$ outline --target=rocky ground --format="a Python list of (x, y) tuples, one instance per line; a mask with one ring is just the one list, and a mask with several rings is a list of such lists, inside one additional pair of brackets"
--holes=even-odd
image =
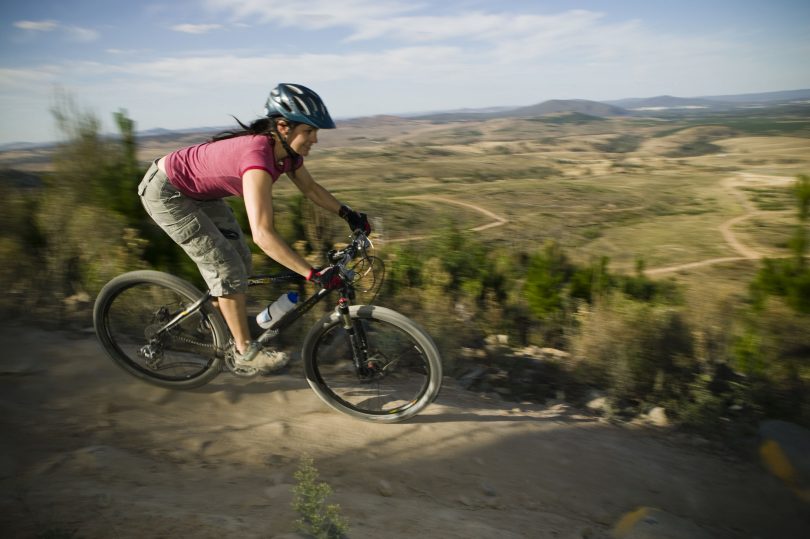
[(245, 380), (223, 375), (204, 388), (189, 392), (174, 392), (150, 386), (129, 377), (106, 357), (92, 335), (29, 330), (7, 324), (0, 334), (0, 419), (0, 537), (144, 538), (149, 537), (284, 537), (294, 533), (296, 516), (290, 504), (301, 455), (310, 455), (350, 524), (350, 538), (575, 538), (632, 537), (804, 538), (810, 529), (810, 503), (764, 467), (755, 453), (721, 451), (695, 438), (682, 437), (665, 428), (639, 425), (617, 426), (561, 402), (545, 405), (512, 403), (466, 390), (450, 379), (437, 402), (416, 419), (396, 425), (367, 424), (333, 412), (317, 399), (297, 367), (282, 375)]

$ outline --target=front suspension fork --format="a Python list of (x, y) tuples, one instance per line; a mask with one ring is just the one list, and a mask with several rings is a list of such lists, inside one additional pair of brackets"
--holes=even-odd
[(351, 318), (349, 311), (349, 302), (347, 298), (341, 298), (338, 303), (337, 311), (342, 322), (342, 326), (346, 332), (348, 336), (356, 371), (362, 376), (368, 372), (367, 359), (368, 353), (366, 340), (361, 328), (356, 327)]

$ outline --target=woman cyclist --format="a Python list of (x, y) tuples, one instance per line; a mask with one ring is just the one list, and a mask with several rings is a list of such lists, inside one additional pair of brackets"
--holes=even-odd
[(218, 298), (218, 304), (233, 337), (232, 351), (235, 365), (270, 371), (283, 367), (289, 361), (285, 353), (264, 350), (250, 335), (246, 311), (246, 290), (252, 267), (250, 251), (232, 212), (223, 199), (232, 196), (243, 197), (253, 241), (264, 253), (289, 269), (327, 288), (334, 287), (339, 281), (332, 271), (314, 269), (280, 237), (274, 228), (273, 183), (285, 173), (305, 196), (319, 206), (344, 218), (353, 230), (371, 231), (367, 217), (343, 204), (313, 179), (303, 162), (317, 140), (318, 130), (336, 128), (320, 96), (300, 84), (279, 84), (268, 96), (264, 116), (246, 126), (237, 120), (241, 129), (218, 134), (210, 141), (175, 151), (155, 161), (150, 167), (139, 186), (138, 193), (146, 210), (152, 218), (189, 256), (197, 265), (212, 294)]

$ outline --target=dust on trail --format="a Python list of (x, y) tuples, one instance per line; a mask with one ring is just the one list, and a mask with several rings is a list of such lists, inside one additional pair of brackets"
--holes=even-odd
[(60, 532), (86, 538), (196, 537), (277, 537), (293, 531), (296, 517), (289, 504), (300, 456), (309, 453), (351, 525), (351, 539), (472, 538), (605, 538), (622, 516), (644, 507), (655, 507), (686, 520), (715, 537), (734, 539), (761, 537), (800, 538), (810, 527), (807, 507), (751, 458), (709, 451), (702, 442), (660, 428), (612, 425), (563, 403), (509, 403), (461, 390), (449, 378), (437, 402), (411, 421), (387, 426), (362, 422), (331, 411), (310, 390), (298, 365), (286, 374), (243, 380), (224, 374), (205, 387), (189, 392), (166, 391), (135, 380), (115, 366), (92, 337), (6, 326), (0, 330), (0, 415), (3, 435), (0, 439), (0, 527), (9, 538)]

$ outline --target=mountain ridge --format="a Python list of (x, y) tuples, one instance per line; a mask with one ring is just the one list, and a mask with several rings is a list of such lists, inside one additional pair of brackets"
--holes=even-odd
[[(680, 97), (668, 95), (600, 101), (583, 99), (552, 99), (531, 105), (514, 107), (493, 106), (478, 108), (467, 108), (412, 114), (385, 114), (363, 117), (338, 118), (338, 123), (357, 125), (375, 121), (420, 120), (443, 122), (505, 118), (520, 118), (575, 113), (598, 117), (629, 116), (661, 111), (715, 112), (810, 102), (810, 89), (692, 97)], [(221, 131), (229, 127), (206, 127), (171, 129), (158, 127), (136, 132), (138, 138), (162, 137), (183, 134)], [(0, 151), (25, 150), (53, 146), (55, 142), (30, 143), (26, 142), (13, 142), (0, 145)]]

